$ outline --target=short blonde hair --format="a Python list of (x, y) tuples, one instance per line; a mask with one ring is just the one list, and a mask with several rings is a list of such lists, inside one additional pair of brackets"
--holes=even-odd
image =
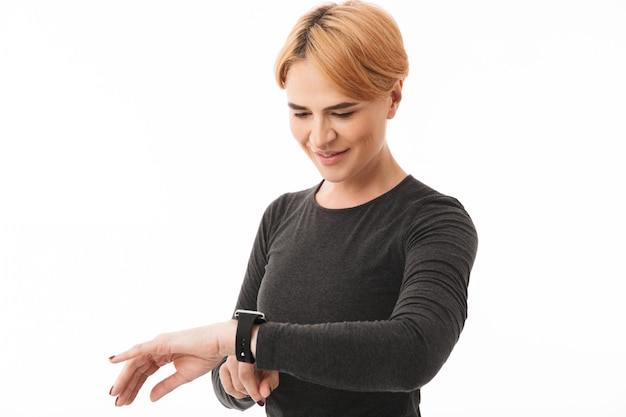
[(358, 100), (368, 101), (382, 97), (390, 92), (395, 82), (400, 79), (404, 80), (408, 74), (408, 59), (399, 27), (393, 17), (379, 7), (360, 1), (347, 1), (342, 4), (329, 3), (313, 9), (300, 18), (290, 33), (277, 59), (275, 68), (276, 80), (280, 87), (284, 89), (288, 71), (293, 63), (300, 60), (306, 60), (314, 65), (343, 93)]

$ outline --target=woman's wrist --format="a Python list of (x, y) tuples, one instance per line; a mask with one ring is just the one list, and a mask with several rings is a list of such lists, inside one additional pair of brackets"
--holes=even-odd
[(231, 356), (236, 354), (235, 348), (236, 344), (237, 320), (229, 320), (220, 324), (219, 341), (219, 351), (221, 356)]
[(261, 325), (257, 324), (253, 326), (251, 334), (251, 341), (250, 346), (251, 344), (251, 350), (253, 358), (257, 358), (257, 342), (258, 334), (260, 326)]
[[(223, 357), (236, 355), (236, 337), (238, 321), (236, 320), (229, 320), (219, 324), (220, 328), (218, 341), (219, 345), (219, 352)], [(250, 343), (250, 349), (254, 358), (256, 358), (257, 343), (258, 333), (260, 325), (259, 324), (255, 324), (252, 329)]]

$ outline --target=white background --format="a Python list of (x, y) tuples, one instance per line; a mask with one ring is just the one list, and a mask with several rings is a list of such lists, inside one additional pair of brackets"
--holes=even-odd
[[(161, 333), (230, 318), (254, 235), (264, 207), (279, 194), (312, 186), (320, 177), (289, 135), (284, 93), (274, 85), (272, 63), (295, 19), (316, 3), (309, 1), (0, 1), (0, 373), (3, 383), (0, 415), (196, 416), (240, 414), (222, 408), (213, 395), (208, 376), (184, 386), (155, 404), (147, 399), (154, 377), (132, 406), (117, 410), (107, 393), (121, 367), (107, 362), (109, 356)], [(423, 389), (423, 416), (624, 416), (626, 333), (624, 329), (624, 141), (626, 137), (626, 5), (619, 1), (459, 1), (418, 2), (381, 0), (378, 4), (394, 14), (402, 30), (412, 66), (400, 112), (387, 129), (391, 148), (405, 169), (430, 186), (460, 199), (475, 220), (481, 242), (470, 285), (469, 318), (457, 347), (437, 377)], [(245, 415), (264, 415), (259, 407)]]

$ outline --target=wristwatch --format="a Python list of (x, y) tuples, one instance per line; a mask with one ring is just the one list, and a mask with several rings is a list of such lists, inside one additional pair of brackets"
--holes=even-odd
[(238, 321), (236, 336), (236, 356), (238, 361), (253, 364), (255, 360), (251, 351), (251, 337), (253, 325), (266, 322), (264, 313), (257, 311), (239, 309), (235, 311), (235, 317)]

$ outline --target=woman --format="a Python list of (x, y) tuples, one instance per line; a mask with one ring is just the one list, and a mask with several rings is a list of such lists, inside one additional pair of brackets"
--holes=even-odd
[(297, 22), (278, 58), (276, 69), (277, 83), (286, 90), (292, 134), (317, 168), (323, 179), (313, 188), (279, 197), (266, 209), (255, 240), (233, 320), (160, 336), (111, 358), (112, 363), (128, 361), (111, 390), (117, 405), (131, 404), (146, 378), (166, 363), (173, 362), (177, 372), (154, 387), (151, 397), (154, 401), (179, 386), (213, 370), (213, 383), (219, 401), (229, 408), (245, 409), (255, 404), (267, 405), (267, 415), (419, 416), (420, 388), (434, 377), (448, 357), (463, 328), (467, 310), (467, 286), (477, 247), (477, 236), (470, 217), (456, 199), (442, 195), (406, 173), (393, 158), (385, 138), (387, 120), (394, 118), (401, 101), (403, 82), (409, 70), (400, 32), (393, 18), (375, 6), (351, 0), (341, 5), (327, 4), (310, 11)]

